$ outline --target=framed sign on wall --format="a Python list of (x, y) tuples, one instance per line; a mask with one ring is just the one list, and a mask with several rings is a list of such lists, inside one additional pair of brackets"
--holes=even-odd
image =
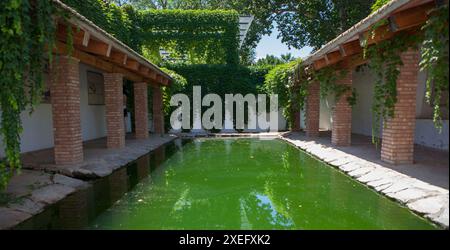
[(91, 105), (104, 105), (104, 81), (103, 76), (102, 74), (90, 71), (87, 71), (88, 94), (88, 104)]

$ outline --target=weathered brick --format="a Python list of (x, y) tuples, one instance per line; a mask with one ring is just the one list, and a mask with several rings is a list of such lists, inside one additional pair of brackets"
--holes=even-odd
[(121, 148), (125, 146), (125, 135), (123, 95), (123, 75), (119, 73), (104, 73), (105, 95), (106, 122), (107, 132), (107, 148)]
[(163, 113), (162, 96), (162, 92), (160, 87), (153, 87), (153, 118), (154, 132), (158, 134), (164, 134), (164, 117)]
[[(351, 95), (351, 91), (345, 91), (336, 102), (334, 108), (332, 112), (333, 123), (332, 124), (332, 144), (338, 146), (349, 146), (351, 143), (351, 129), (352, 113), (352, 109), (347, 100), (347, 98)], [(351, 87), (352, 83), (352, 71), (353, 70), (349, 69), (345, 76), (338, 80), (337, 84), (342, 85), (346, 85)]]
[(54, 141), (54, 156), (56, 164), (73, 164), (83, 162), (83, 153), (81, 129), (80, 100), (79, 62), (79, 60), (68, 56), (60, 56), (54, 60), (51, 70), (51, 82), (50, 87), (53, 119)]
[(134, 92), (135, 124), (135, 135), (136, 139), (145, 139), (149, 137), (148, 128), (148, 111), (147, 88), (147, 82), (139, 82), (134, 84)]
[(305, 119), (306, 127), (306, 135), (309, 137), (317, 137), (319, 134), (320, 111), (320, 82), (312, 82), (308, 87), (308, 93), (306, 101), (306, 121)]
[(402, 53), (401, 57), (404, 65), (400, 69), (400, 74), (397, 81), (397, 102), (395, 106), (395, 113), (393, 118), (388, 119), (383, 130), (383, 136), (381, 152), (381, 157), (383, 161), (393, 164), (407, 164), (413, 162), (415, 121), (416, 111), (416, 90), (418, 82), (419, 60), (419, 55), (418, 51), (409, 50), (409, 51)]

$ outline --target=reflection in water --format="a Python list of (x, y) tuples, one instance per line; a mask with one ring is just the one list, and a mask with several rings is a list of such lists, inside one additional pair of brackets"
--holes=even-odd
[(190, 142), (181, 140), (164, 146), (137, 160), (125, 168), (115, 171), (111, 176), (95, 181), (90, 188), (70, 196), (55, 206), (33, 219), (22, 224), (20, 228), (69, 228), (132, 229), (428, 229), (433, 228), (430, 224), (389, 200), (375, 193), (334, 169), (319, 162), (293, 147), (279, 140), (239, 139), (197, 139)]
[(430, 224), (389, 200), (368, 189), (334, 169), (310, 157), (286, 143), (276, 140), (240, 139), (199, 139), (183, 146), (182, 151), (176, 151), (151, 173), (151, 179), (145, 179), (133, 191), (126, 194), (120, 201), (99, 216), (91, 226), (95, 228), (124, 229), (377, 229), (381, 228), (400, 229), (422, 229), (433, 228)]

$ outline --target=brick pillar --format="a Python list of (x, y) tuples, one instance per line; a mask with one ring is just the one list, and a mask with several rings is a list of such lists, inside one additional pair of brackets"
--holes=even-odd
[[(332, 113), (333, 124), (332, 125), (332, 144), (338, 146), (349, 146), (351, 143), (351, 133), (352, 111), (351, 107), (348, 103), (347, 99), (352, 93), (348, 91), (342, 94), (338, 100), (336, 100), (335, 106)], [(351, 87), (352, 83), (352, 70), (349, 68), (347, 74), (342, 78), (337, 81), (337, 84), (343, 85), (347, 85)]]
[(292, 115), (293, 122), (292, 126), (291, 131), (296, 132), (297, 132), (301, 131), (300, 120), (301, 120), (300, 111), (294, 111)]
[(306, 101), (306, 135), (309, 137), (318, 137), (319, 135), (320, 108), (320, 83), (315, 81), (310, 83), (308, 87), (308, 93)]
[(107, 138), (107, 148), (121, 148), (125, 146), (125, 132), (124, 121), (123, 98), (123, 75), (118, 73), (104, 73), (105, 100), (106, 114)]
[[(292, 120), (291, 131), (296, 132), (300, 132), (301, 130), (301, 121), (300, 123), (301, 117), (301, 110), (299, 110), (299, 105), (298, 100), (294, 97), (292, 101), (291, 111), (292, 113)], [(295, 80), (294, 85), (292, 88), (292, 92), (294, 93), (298, 93), (299, 89), (299, 81)]]
[(54, 141), (54, 155), (56, 164), (73, 164), (83, 162), (83, 153), (80, 108), (80, 92), (79, 69), (79, 60), (68, 56), (60, 56), (54, 60), (51, 71), (51, 88), (50, 86), (53, 119)]
[(162, 92), (160, 87), (153, 87), (153, 118), (154, 132), (157, 134), (164, 134), (164, 117), (163, 113), (162, 96)]
[(397, 102), (395, 106), (395, 112), (394, 117), (389, 119), (384, 125), (382, 133), (382, 138), (381, 159), (386, 162), (393, 164), (404, 164), (413, 163), (414, 139), (416, 112), (416, 91), (418, 83), (419, 59), (419, 52), (410, 50), (401, 54), (401, 58), (404, 64), (400, 69), (400, 74), (397, 80)]
[(135, 119), (135, 135), (136, 139), (145, 139), (149, 137), (148, 128), (148, 110), (147, 87), (147, 82), (140, 82), (138, 83), (134, 83), (134, 97)]

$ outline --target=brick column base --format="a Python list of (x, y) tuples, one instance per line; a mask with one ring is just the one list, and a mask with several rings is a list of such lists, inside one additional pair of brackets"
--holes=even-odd
[(145, 139), (149, 137), (148, 128), (148, 110), (147, 87), (147, 82), (140, 82), (138, 83), (134, 83), (134, 98), (135, 120), (135, 135), (136, 139)]
[(300, 132), (301, 130), (300, 122), (301, 118), (300, 111), (295, 111), (292, 115), (292, 120), (293, 118), (291, 131), (296, 132)]
[(153, 118), (154, 132), (157, 134), (164, 134), (164, 117), (163, 113), (162, 96), (162, 92), (160, 87), (153, 87)]
[[(338, 146), (347, 146), (351, 145), (351, 133), (352, 111), (351, 107), (348, 103), (347, 99), (351, 94), (350, 90), (342, 94), (336, 102), (332, 115), (333, 122), (332, 127), (332, 144)], [(352, 71), (353, 70), (349, 69), (346, 75), (342, 79), (338, 80), (337, 84), (343, 85), (347, 85), (351, 87), (352, 83)]]
[(104, 73), (105, 97), (106, 116), (107, 134), (107, 148), (121, 148), (125, 146), (125, 134), (124, 121), (123, 98), (123, 75), (118, 73)]
[(395, 112), (394, 117), (390, 119), (386, 122), (382, 132), (382, 138), (381, 159), (386, 162), (393, 164), (406, 164), (413, 163), (415, 125), (416, 113), (416, 91), (418, 82), (419, 60), (419, 55), (418, 51), (411, 51), (404, 52), (401, 56), (404, 65), (400, 69), (400, 74), (397, 80), (397, 102), (395, 106)]
[(306, 101), (306, 135), (309, 137), (318, 137), (319, 135), (320, 110), (320, 82), (312, 82), (308, 87), (308, 93)]
[(71, 57), (61, 56), (54, 60), (51, 70), (51, 85), (50, 87), (53, 119), (54, 141), (54, 155), (56, 164), (73, 164), (83, 162), (83, 151), (81, 126), (80, 103), (79, 60)]

